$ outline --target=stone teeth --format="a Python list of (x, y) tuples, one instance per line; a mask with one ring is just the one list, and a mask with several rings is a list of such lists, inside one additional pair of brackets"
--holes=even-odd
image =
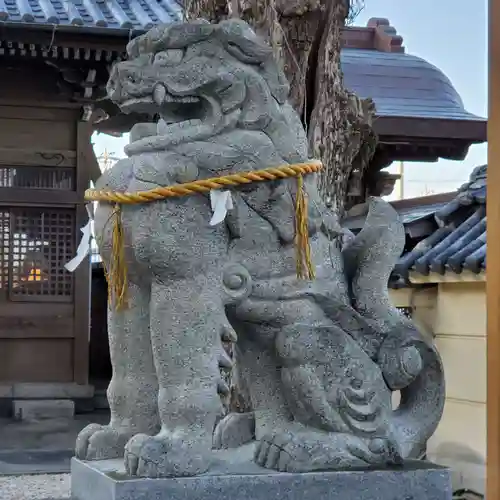
[(173, 96), (169, 94), (165, 93), (164, 100), (163, 102), (182, 103), (195, 103), (200, 102), (200, 98), (193, 96)]
[(165, 87), (162, 85), (156, 85), (154, 88), (153, 95), (153, 99), (156, 105), (161, 106), (165, 101), (167, 96)]
[(168, 127), (182, 129), (189, 128), (202, 125), (201, 124), (201, 120), (197, 119), (191, 119), (193, 120), (188, 120), (180, 122), (177, 122), (168, 126)]
[(220, 379), (217, 382), (217, 392), (222, 395), (225, 396), (226, 396), (230, 393), (230, 389), (229, 387), (224, 380)]
[(233, 342), (233, 343), (237, 342), (237, 335), (233, 328), (225, 325), (222, 329), (221, 334), (221, 339), (224, 341), (229, 342)]
[(219, 353), (218, 360), (219, 368), (230, 369), (233, 367), (233, 362), (225, 351), (226, 350), (224, 350)]
[(182, 97), (178, 98), (179, 102), (184, 103), (192, 103), (199, 102), (200, 100), (199, 98), (192, 96), (184, 96), (186, 97)]

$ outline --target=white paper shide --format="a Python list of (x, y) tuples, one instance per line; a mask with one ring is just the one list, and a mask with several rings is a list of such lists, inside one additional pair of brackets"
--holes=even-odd
[(65, 269), (70, 272), (74, 272), (87, 256), (89, 254), (91, 247), (91, 242), (93, 235), (93, 224), (92, 213), (91, 208), (87, 205), (87, 210), (89, 217), (87, 224), (79, 229), (82, 233), (82, 237), (79, 244), (75, 257), (68, 262), (64, 265)]
[(213, 213), (213, 215), (210, 221), (210, 226), (214, 226), (224, 221), (227, 214), (227, 211), (233, 209), (233, 202), (232, 197), (230, 191), (226, 190), (223, 191), (219, 190), (210, 190), (210, 196), (211, 206)]

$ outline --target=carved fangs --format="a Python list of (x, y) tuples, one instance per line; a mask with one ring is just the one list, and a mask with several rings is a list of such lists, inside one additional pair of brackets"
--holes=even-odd
[(231, 369), (233, 366), (233, 362), (224, 350), (223, 350), (218, 354), (218, 359), (219, 367), (225, 369)]
[(195, 96), (173, 96), (169, 94), (164, 86), (158, 83), (154, 88), (153, 93), (153, 101), (157, 106), (161, 106), (168, 102), (177, 103), (194, 103), (201, 102), (199, 98)]
[(166, 90), (164, 86), (159, 84), (154, 87), (153, 94), (153, 99), (156, 105), (160, 106), (164, 103), (166, 96)]
[(226, 396), (230, 393), (230, 389), (226, 382), (222, 379), (219, 379), (217, 382), (217, 392), (222, 395), (225, 396)]

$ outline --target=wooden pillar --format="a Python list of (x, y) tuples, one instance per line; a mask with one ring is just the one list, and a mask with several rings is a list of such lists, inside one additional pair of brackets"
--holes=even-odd
[[(90, 330), (90, 283), (91, 277), (90, 256), (75, 270), (75, 339), (74, 380), (79, 384), (87, 384), (89, 375), (89, 352)], [(82, 201), (78, 206), (76, 212), (76, 222), (77, 228), (83, 227), (88, 221), (88, 214), (83, 199), (85, 190), (89, 187), (91, 164), (87, 152), (90, 143), (91, 125), (87, 122), (80, 121), (77, 125), (77, 170), (76, 189)], [(78, 231), (78, 242), (82, 232)]]
[(486, 499), (491, 500), (500, 500), (500, 31), (498, 27), (500, 16), (500, 0), (490, 0), (489, 11), (489, 97), (488, 142), (487, 227), (488, 238), (487, 243), (487, 398), (487, 490)]

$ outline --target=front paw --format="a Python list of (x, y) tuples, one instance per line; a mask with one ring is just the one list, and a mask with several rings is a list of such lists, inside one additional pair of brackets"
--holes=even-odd
[(121, 432), (111, 427), (97, 424), (90, 424), (83, 429), (79, 434), (76, 441), (76, 446), (75, 455), (78, 459), (85, 460), (101, 460), (124, 457), (124, 449), (127, 442), (133, 434)]
[(250, 442), (255, 439), (255, 420), (253, 412), (249, 412), (247, 413), (230, 413), (223, 418), (217, 425), (214, 432), (213, 441), (213, 449), (219, 449), (236, 448)]
[(125, 470), (131, 476), (156, 478), (165, 477), (179, 477), (199, 475), (207, 471), (211, 463), (211, 456), (206, 450), (202, 450), (190, 440), (168, 436), (150, 436), (143, 434), (138, 434), (129, 441), (125, 448)]

